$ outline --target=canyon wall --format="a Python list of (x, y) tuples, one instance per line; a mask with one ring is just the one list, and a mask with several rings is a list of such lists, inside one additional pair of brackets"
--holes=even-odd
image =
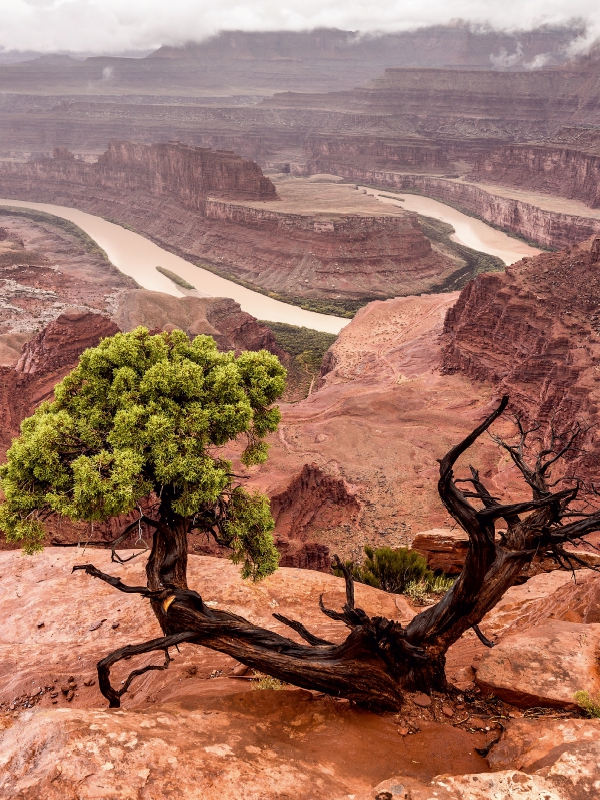
[[(600, 238), (564, 252), (544, 254), (518, 262), (501, 273), (480, 275), (462, 291), (457, 304), (447, 312), (442, 339), (442, 368), (447, 374), (461, 373), (473, 379), (493, 385), (498, 394), (510, 394), (512, 408), (522, 413), (527, 420), (553, 421), (557, 428), (578, 421), (595, 425), (600, 407), (600, 375), (598, 368), (600, 357)], [(578, 456), (597, 476), (600, 466), (600, 446), (595, 429), (586, 433), (587, 456)]]
[[(230, 272), (253, 284), (290, 295), (315, 298), (365, 298), (423, 291), (439, 279), (452, 273), (457, 266), (433, 249), (423, 234), (415, 214), (408, 213), (397, 216), (334, 213), (306, 214), (283, 213), (241, 204), (209, 199), (206, 203), (206, 226), (201, 249), (213, 263), (225, 262)], [(243, 254), (237, 242), (244, 238)]]
[(493, 193), (493, 186), (488, 189), (460, 180), (447, 179), (415, 174), (411, 174), (341, 165), (337, 165), (335, 173), (344, 177), (378, 187), (388, 187), (397, 190), (415, 189), (427, 196), (434, 198), (472, 214), (498, 227), (521, 235), (548, 247), (562, 248), (583, 241), (600, 232), (600, 217), (587, 217), (541, 208), (523, 199)]
[(148, 145), (125, 142), (111, 142), (106, 152), (100, 156), (97, 163), (90, 164), (76, 159), (67, 149), (55, 149), (54, 158), (20, 163), (2, 163), (2, 176), (8, 180), (14, 174), (24, 184), (24, 188), (33, 188), (38, 181), (52, 181), (67, 186), (114, 190), (120, 192), (143, 192), (153, 196), (177, 199), (183, 207), (203, 213), (206, 194), (250, 200), (276, 200), (276, 192), (273, 183), (264, 176), (258, 165), (231, 152), (217, 151), (175, 143)]
[(554, 195), (581, 200), (592, 208), (600, 208), (600, 153), (588, 152), (572, 147), (550, 144), (537, 145), (531, 144), (508, 144), (483, 154), (477, 159), (472, 172), (469, 178), (486, 183), (497, 183), (520, 188), (526, 188)]
[[(133, 151), (113, 146), (98, 167), (73, 160), (68, 154), (23, 164), (0, 163), (0, 193), (6, 197), (67, 205), (123, 223), (190, 261), (211, 264), (222, 272), (262, 288), (296, 298), (346, 298), (359, 301), (425, 291), (444, 280), (458, 268), (456, 263), (433, 248), (421, 229), (415, 214), (400, 212), (376, 214), (312, 213), (283, 213), (278, 202), (260, 205), (243, 196), (243, 202), (227, 200), (221, 195), (237, 191), (237, 183), (212, 180), (220, 189), (210, 195), (197, 193), (198, 207), (188, 192), (189, 184), (177, 179), (182, 154), (195, 158), (199, 150), (178, 145), (147, 147), (137, 145)], [(175, 155), (175, 167), (164, 167), (153, 184), (148, 182), (151, 169), (141, 157), (154, 158), (154, 154)], [(259, 167), (252, 164), (253, 174), (262, 180)], [(251, 163), (232, 156), (233, 161), (242, 165)], [(170, 183), (159, 175), (175, 175)], [(139, 169), (130, 166), (140, 162)]]
[(336, 173), (339, 164), (377, 168), (396, 169), (400, 168), (434, 170), (446, 169), (449, 165), (448, 159), (442, 147), (434, 142), (416, 139), (402, 139), (394, 137), (358, 135), (338, 136), (327, 134), (311, 134), (304, 139), (303, 150), (308, 163), (309, 171), (313, 173)]
[(263, 101), (263, 105), (271, 108), (328, 109), (354, 114), (357, 122), (360, 114), (382, 115), (395, 125), (397, 132), (401, 134), (401, 127), (432, 138), (479, 137), (515, 140), (546, 138), (563, 126), (571, 124), (600, 125), (600, 86), (598, 82), (600, 63), (596, 58), (556, 69), (525, 70), (517, 72), (459, 69), (390, 68), (369, 84), (347, 91), (331, 92), (326, 94), (283, 92)]
[(419, 188), (423, 193), (447, 203), (460, 207), (494, 225), (538, 242), (544, 246), (562, 248), (587, 239), (600, 231), (600, 218), (586, 217), (541, 208), (535, 205), (535, 198), (531, 202), (521, 199), (493, 193), (493, 191), (460, 181), (438, 179), (422, 176), (409, 176), (405, 179), (404, 188)]

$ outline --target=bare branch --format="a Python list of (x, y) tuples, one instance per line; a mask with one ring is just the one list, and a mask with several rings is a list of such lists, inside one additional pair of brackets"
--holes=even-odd
[(473, 431), (461, 442), (450, 450), (440, 462), (440, 477), (438, 483), (438, 490), (445, 507), (469, 535), (472, 541), (477, 542), (482, 546), (489, 548), (493, 540), (492, 532), (488, 529), (482, 529), (481, 524), (476, 515), (476, 509), (468, 503), (464, 495), (456, 486), (453, 474), (453, 467), (457, 460), (491, 425), (504, 411), (508, 403), (508, 396), (504, 396), (495, 411), (491, 414)]
[(345, 581), (347, 604), (353, 610), (355, 605), (354, 594), (354, 582), (353, 577), (349, 569), (342, 563), (337, 554), (333, 558), (333, 563), (334, 567), (340, 570), (344, 577)]
[[(134, 678), (151, 670), (166, 670), (171, 660), (168, 653), (168, 648), (186, 641), (193, 641), (197, 635), (192, 631), (186, 631), (174, 635), (158, 638), (142, 644), (125, 646), (114, 651), (99, 662), (97, 666), (100, 690), (109, 701), (109, 707), (114, 708), (120, 707), (120, 698), (126, 692)], [(166, 656), (164, 665), (151, 665), (135, 670), (129, 675), (121, 689), (115, 691), (110, 682), (110, 668), (118, 661), (156, 650), (163, 650)]]
[(490, 640), (482, 633), (478, 624), (473, 624), (472, 629), (476, 634), (481, 643), (485, 646), (489, 648), (494, 647), (496, 643)]
[(512, 516), (529, 511), (550, 506), (568, 498), (571, 500), (574, 499), (577, 493), (577, 489), (568, 489), (561, 492), (548, 495), (537, 500), (503, 506), (494, 506), (477, 511), (477, 516), (483, 521), (491, 521), (500, 517)]
[(100, 571), (94, 566), (90, 564), (84, 565), (77, 565), (72, 568), (72, 572), (80, 570), (84, 570), (87, 574), (100, 579), (122, 592), (139, 594), (145, 597), (153, 597), (156, 593), (143, 586), (130, 586), (123, 584), (120, 578), (114, 577)]
[(314, 646), (331, 646), (332, 643), (314, 635), (308, 631), (304, 625), (298, 621), (292, 620), (278, 613), (274, 613), (273, 617), (294, 630), (305, 640)]

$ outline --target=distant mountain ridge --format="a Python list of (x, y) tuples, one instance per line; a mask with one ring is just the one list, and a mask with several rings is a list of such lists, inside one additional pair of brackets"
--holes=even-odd
[(21, 92), (101, 94), (145, 93), (157, 96), (176, 92), (195, 97), (208, 93), (237, 94), (271, 94), (278, 91), (321, 92), (352, 89), (381, 75), (386, 68), (403, 67), (521, 70), (566, 63), (569, 44), (583, 31), (578, 27), (541, 27), (531, 31), (512, 33), (490, 30), (474, 31), (467, 23), (451, 26), (435, 26), (397, 33), (365, 34), (334, 29), (321, 29), (305, 32), (258, 32), (226, 31), (199, 43), (190, 43), (181, 47), (165, 46), (145, 57), (101, 56), (74, 58), (67, 55), (46, 55), (17, 63), (0, 63), (0, 92)]

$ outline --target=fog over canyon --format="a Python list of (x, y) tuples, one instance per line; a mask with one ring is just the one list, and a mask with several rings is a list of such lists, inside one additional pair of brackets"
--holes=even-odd
[[(9, 474), (20, 457), (34, 477), (19, 484), (24, 526), (41, 519), (43, 551), (24, 556), (19, 538), (0, 530), (0, 798), (218, 799), (485, 800), (579, 800), (597, 795), (600, 778), (600, 502), (600, 14), (592, 2), (507, 3), (490, 8), (467, 2), (405, 4), (219, 3), (21, 2), (3, 8), (0, 55), (0, 449), (4, 508), (17, 502)], [(230, 487), (186, 517), (173, 498), (182, 487), (164, 478), (114, 513), (59, 513), (76, 495), (62, 483), (39, 515), (41, 483), (59, 465), (74, 475), (93, 462), (87, 485), (102, 486), (120, 457), (117, 441), (149, 407), (151, 419), (122, 459), (127, 470), (148, 431), (161, 429), (159, 460), (178, 465), (172, 437), (189, 438), (185, 486), (227, 463), (227, 479), (268, 498), (274, 536), (257, 537), (265, 518), (232, 524), (237, 493)], [(103, 383), (79, 428), (40, 428), (30, 451), (22, 444), (51, 405), (55, 388), (78, 364), (101, 371)], [(255, 583), (228, 559), (232, 546), (243, 563), (260, 563), (270, 546), (280, 567)], [(244, 437), (221, 433), (242, 408), (242, 397), (251, 397), (257, 424)], [(288, 372), (277, 425), (264, 409), (276, 383), (275, 356)], [(393, 583), (377, 559), (410, 559), (416, 577)], [(56, 391), (64, 407), (95, 392), (90, 376)], [(91, 432), (112, 414), (117, 421), (101, 457)], [(196, 443), (211, 435), (211, 456), (192, 459)], [(164, 358), (134, 383), (156, 346)], [(192, 421), (182, 416), (196, 391), (200, 398)], [(247, 457), (266, 438), (269, 459)], [(54, 458), (52, 449), (63, 434), (70, 444)], [(190, 525), (173, 546), (178, 519)], [(542, 448), (537, 464), (526, 446)]]

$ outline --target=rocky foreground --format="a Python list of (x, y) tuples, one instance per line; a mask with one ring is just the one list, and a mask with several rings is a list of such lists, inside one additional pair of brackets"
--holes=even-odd
[[(257, 690), (230, 657), (184, 644), (167, 672), (155, 671), (136, 679), (120, 710), (108, 710), (96, 684), (95, 661), (119, 646), (152, 638), (160, 632), (149, 607), (139, 597), (120, 593), (80, 572), (71, 574), (72, 565), (91, 561), (131, 584), (143, 579), (143, 557), (121, 566), (110, 564), (108, 552), (48, 547), (42, 554), (27, 558), (14, 551), (0, 554), (3, 589), (0, 608), (4, 622), (0, 642), (0, 797), (5, 798), (125, 798), (155, 800), (166, 797), (259, 800), (287, 798), (379, 800), (383, 798), (477, 800), (518, 796), (526, 800), (580, 800), (597, 790), (600, 721), (584, 719), (571, 709), (572, 697), (553, 704), (547, 700), (556, 684), (554, 653), (546, 650), (548, 622), (598, 646), (596, 611), (600, 577), (581, 572), (583, 582), (576, 587), (565, 573), (543, 574), (512, 590), (481, 627), (499, 640), (498, 652), (514, 637), (538, 636), (538, 664), (517, 663), (514, 651), (504, 662), (513, 664), (514, 680), (536, 685), (535, 709), (494, 701), (465, 678), (489, 676), (498, 657), (469, 635), (449, 652), (449, 673), (459, 689), (447, 696), (409, 695), (401, 714), (379, 716), (335, 699), (291, 687)], [(343, 581), (332, 576), (283, 568), (259, 585), (240, 580), (238, 568), (221, 559), (190, 556), (189, 582), (215, 607), (225, 608), (287, 635), (288, 630), (271, 616), (274, 611), (304, 621), (313, 632), (340, 640), (345, 628), (318, 612), (319, 593), (328, 606), (340, 607), (344, 598)], [(370, 613), (406, 621), (417, 611), (404, 598), (359, 585), (356, 601)], [(597, 664), (569, 664), (571, 685), (593, 690), (598, 678)], [(146, 662), (122, 662), (112, 680)], [(497, 740), (486, 759), (476, 751)]]

